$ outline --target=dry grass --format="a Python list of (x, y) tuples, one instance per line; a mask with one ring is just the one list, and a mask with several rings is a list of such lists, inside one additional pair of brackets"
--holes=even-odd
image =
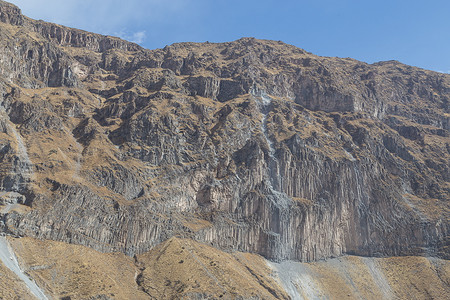
[[(162, 243), (147, 253), (138, 256), (136, 262), (132, 258), (116, 253), (100, 253), (86, 247), (51, 241), (44, 241), (28, 238), (15, 239), (9, 238), (10, 242), (14, 249), (24, 270), (29, 273), (48, 294), (56, 298), (69, 296), (73, 299), (84, 299), (101, 295), (117, 299), (177, 299), (201, 295), (214, 298), (233, 299), (239, 296), (246, 298), (255, 297), (262, 299), (289, 299), (281, 284), (263, 257), (254, 254), (237, 252), (226, 253), (210, 246), (188, 239), (172, 238)], [(348, 256), (340, 258), (312, 263), (304, 263), (300, 273), (309, 277), (309, 281), (295, 279), (298, 287), (304, 285), (317, 296), (334, 299), (448, 299), (450, 292), (450, 265), (447, 261), (433, 258), (413, 257), (369, 258)], [(0, 286), (0, 299), (31, 299), (21, 282), (7, 269), (0, 264), (0, 281), (7, 284)]]
[(450, 212), (447, 204), (442, 202), (437, 199), (424, 199), (414, 195), (410, 194), (406, 194), (402, 195), (407, 199), (409, 203), (408, 209), (417, 210), (421, 215), (425, 216), (431, 220), (446, 219), (446, 216), (450, 215)]
[(54, 298), (69, 296), (73, 299), (84, 299), (100, 295), (104, 295), (118, 299), (147, 299), (146, 295), (140, 291), (134, 279), (138, 271), (132, 259), (122, 254), (104, 254), (86, 247), (51, 241), (43, 241), (27, 238), (9, 239), (24, 269)]
[(145, 266), (142, 279), (142, 285), (147, 292), (157, 299), (178, 299), (196, 294), (201, 294), (216, 298), (233, 299), (239, 295), (247, 298), (258, 296), (264, 299), (288, 299), (286, 295), (270, 275), (270, 269), (266, 267), (263, 259), (257, 255), (237, 253), (233, 255), (218, 250), (204, 244), (185, 239), (172, 238), (151, 251), (138, 257), (139, 261)]
[(26, 285), (8, 268), (0, 261), (0, 299), (36, 299), (33, 294), (31, 294)]
[(206, 220), (195, 218), (190, 218), (183, 221), (182, 224), (194, 232), (197, 232), (203, 229), (211, 227), (213, 224), (210, 222)]
[(307, 266), (318, 275), (318, 284), (321, 288), (323, 293), (327, 295), (332, 299), (384, 299), (383, 294), (380, 290), (379, 286), (377, 286), (372, 275), (360, 257), (345, 257), (334, 263), (326, 262), (311, 263)]
[(313, 204), (313, 201), (309, 199), (298, 197), (292, 197), (292, 199), (295, 203), (299, 203), (304, 205), (309, 206)]
[(379, 260), (381, 266), (391, 287), (399, 299), (450, 299), (450, 265), (447, 261), (435, 259), (430, 259), (423, 257), (393, 257)]

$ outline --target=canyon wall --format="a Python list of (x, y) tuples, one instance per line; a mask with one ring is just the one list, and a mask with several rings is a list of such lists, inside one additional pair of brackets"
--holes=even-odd
[(246, 38), (227, 43), (182, 43), (155, 50), (147, 50), (126, 41), (25, 18), (15, 6), (0, 1), (0, 96), (0, 204), (16, 204), (21, 207), (2, 214), (1, 230), (9, 234), (81, 244), (104, 252), (119, 251), (131, 256), (145, 252), (173, 236), (195, 239), (226, 251), (236, 250), (260, 254), (274, 261), (290, 260), (311, 261), (348, 254), (368, 256), (423, 255), (448, 258), (449, 180), (449, 121), (450, 75), (420, 69), (393, 61), (368, 64), (351, 59), (320, 57), (284, 43)]

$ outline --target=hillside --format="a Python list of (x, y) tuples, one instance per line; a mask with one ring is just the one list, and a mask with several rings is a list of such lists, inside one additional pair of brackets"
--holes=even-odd
[[(429, 71), (392, 61), (369, 64), (348, 58), (321, 57), (282, 42), (245, 38), (225, 43), (181, 43), (150, 51), (128, 41), (27, 18), (13, 5), (0, 0), (0, 181), (1, 231), (10, 236), (36, 238), (51, 246), (55, 241), (85, 246), (104, 253), (113, 252), (130, 267), (142, 259), (159, 270), (156, 254), (166, 243), (194, 243), (191, 253), (207, 251), (211, 257), (229, 255), (229, 261), (239, 261), (239, 267), (233, 267), (249, 283), (233, 294), (286, 297), (286, 292), (256, 260), (269, 259), (268, 265), (312, 261), (315, 274), (321, 274), (319, 260), (335, 258), (329, 262), (360, 264), (376, 261), (373, 257), (416, 256), (410, 259), (398, 258), (402, 263), (389, 266), (397, 258), (383, 258), (384, 272), (397, 272), (410, 263), (425, 264), (438, 273), (448, 294), (448, 271), (448, 263), (450, 127), (450, 75)], [(144, 292), (151, 285), (146, 280), (156, 274), (144, 271), (139, 283)], [(261, 267), (258, 271), (241, 261), (239, 252), (251, 258), (249, 264)], [(256, 292), (261, 280), (271, 288)], [(198, 266), (206, 264), (188, 256), (189, 262)], [(61, 297), (50, 282), (45, 286)], [(198, 288), (195, 293), (203, 294), (209, 289)], [(25, 262), (32, 254), (22, 254)]]

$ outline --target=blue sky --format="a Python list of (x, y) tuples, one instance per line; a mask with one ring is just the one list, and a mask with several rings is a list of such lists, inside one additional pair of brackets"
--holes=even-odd
[(235, 40), (241, 37), (254, 37), (264, 39), (280, 40), (299, 47), (318, 55), (327, 56), (350, 57), (371, 63), (378, 61), (395, 59), (407, 64), (437, 71), (450, 73), (450, 0), (389, 0), (334, 0), (284, 0), (246, 0), (58, 0), (9, 0), (21, 8), (24, 14), (35, 19), (39, 19), (99, 33), (118, 36), (136, 42), (149, 49), (161, 48), (168, 44), (185, 41), (202, 42), (222, 42)]

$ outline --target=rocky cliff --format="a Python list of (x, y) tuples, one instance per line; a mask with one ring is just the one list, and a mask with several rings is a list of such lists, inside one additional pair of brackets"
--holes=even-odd
[(103, 252), (118, 251), (130, 256), (143, 253), (173, 236), (193, 239), (227, 251), (235, 250), (256, 253), (274, 261), (286, 260), (311, 261), (348, 254), (367, 256), (422, 255), (448, 258), (450, 128), (449, 123), (450, 76), (405, 65), (395, 61), (368, 64), (351, 59), (320, 57), (281, 42), (245, 38), (229, 43), (182, 43), (155, 50), (147, 50), (126, 41), (27, 18), (14, 6), (0, 0), (0, 176), (1, 204), (15, 204), (18, 208), (2, 214), (1, 230), (9, 234), (85, 245)]

